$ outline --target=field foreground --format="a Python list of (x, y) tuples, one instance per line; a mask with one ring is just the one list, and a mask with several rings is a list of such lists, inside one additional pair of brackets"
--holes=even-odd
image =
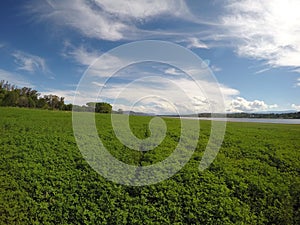
[[(72, 114), (68, 112), (12, 108), (0, 108), (0, 224), (281, 224), (300, 224), (300, 125), (259, 124), (253, 123), (228, 123), (225, 138), (217, 158), (207, 170), (200, 172), (198, 167), (209, 137), (210, 129), (210, 121), (200, 121), (201, 129), (198, 146), (191, 159), (182, 170), (169, 179), (154, 185), (139, 187), (124, 186), (110, 182), (95, 172), (83, 158), (76, 144), (72, 128)], [(97, 114), (96, 119), (99, 136), (112, 155), (128, 164), (146, 166), (163, 160), (171, 154), (180, 138), (180, 124), (178, 119), (164, 118), (167, 125), (167, 136), (156, 149), (142, 153), (123, 146), (116, 138), (110, 124), (110, 115)], [(137, 137), (142, 138), (149, 136), (148, 123), (151, 117), (131, 117), (131, 128)]]

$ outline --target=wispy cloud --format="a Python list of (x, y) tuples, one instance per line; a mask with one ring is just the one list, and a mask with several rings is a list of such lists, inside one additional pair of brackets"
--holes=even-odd
[(211, 66), (210, 67), (213, 72), (219, 72), (223, 70), (219, 67), (214, 65), (213, 65)]
[[(166, 80), (150, 80), (147, 78), (145, 83), (143, 82), (136, 82), (125, 88), (123, 84), (112, 84), (106, 85), (95, 82), (91, 86), (87, 87), (84, 93), (77, 93), (76, 102), (77, 104), (84, 105), (90, 101), (106, 101), (112, 103), (114, 110), (122, 109), (127, 111), (131, 110), (139, 112), (144, 112), (158, 114), (176, 114), (180, 112), (183, 114), (202, 112), (211, 112), (213, 102), (207, 98), (205, 94), (199, 91), (199, 88), (192, 81), (186, 80), (180, 80), (172, 84), (166, 82)], [(237, 96), (240, 91), (222, 85), (221, 88), (225, 98), (226, 112), (260, 112), (272, 110), (280, 107), (276, 104), (268, 104), (261, 100), (250, 101), (244, 98)], [(77, 91), (71, 90), (48, 89), (50, 90), (41, 92), (42, 95), (53, 94), (65, 97), (65, 103), (73, 103), (74, 96)], [(292, 104), (290, 107), (300, 112), (300, 105)], [(216, 84), (205, 83), (204, 85), (213, 87)], [(98, 96), (99, 92), (101, 88), (101, 96)], [(180, 85), (181, 89), (177, 89)]]
[(1, 69), (0, 70), (0, 80), (4, 80), (9, 82), (10, 83), (18, 86), (19, 87), (25, 87), (23, 86), (30, 87), (34, 87), (34, 85), (27, 79), (21, 75), (16, 73), (14, 73)]
[[(237, 53), (241, 56), (264, 60), (271, 67), (285, 66), (300, 67), (300, 22), (300, 15), (298, 11), (300, 4), (299, 0), (280, 0), (264, 1), (258, 0), (224, 1), (225, 12), (219, 10), (219, 16), (202, 20), (200, 15), (193, 15), (186, 2), (182, 0), (167, 0), (163, 1), (157, 0), (151, 1), (145, 0), (137, 1), (129, 0), (125, 1), (121, 0), (70, 0), (62, 1), (54, 0), (42, 1), (32, 0), (28, 7), (31, 13), (35, 13), (40, 21), (50, 21), (59, 26), (67, 27), (77, 31), (85, 37), (111, 41), (128, 40), (139, 40), (149, 38), (156, 38), (172, 40), (180, 43), (191, 49), (198, 48), (208, 48), (223, 45), (225, 40), (232, 47), (236, 48)], [(173, 18), (190, 23), (188, 32), (183, 28), (174, 29), (167, 27), (160, 29), (153, 29), (146, 27), (147, 23), (157, 19), (169, 21)], [(199, 24), (204, 26), (203, 31), (199, 31)]]
[(68, 43), (63, 52), (63, 56), (72, 59), (80, 65), (87, 66), (91, 65), (101, 54), (101, 52), (99, 51), (94, 50), (90, 50), (87, 48), (83, 46), (76, 47)]
[(293, 72), (300, 73), (300, 68), (297, 68), (293, 70)]
[(208, 46), (197, 38), (195, 37), (190, 37), (192, 38), (188, 38), (186, 42), (187, 42), (187, 46), (186, 47), (191, 49), (196, 48), (201, 48), (208, 49)]
[[(211, 111), (214, 103), (212, 99), (208, 99), (206, 93), (203, 93), (195, 83), (191, 80), (183, 79), (172, 81), (162, 78), (147, 77), (147, 78), (134, 82), (127, 86), (121, 83), (106, 84), (104, 88), (102, 83), (100, 88), (98, 84), (87, 87), (79, 96), (79, 99), (77, 100), (80, 104), (84, 104), (89, 101), (95, 101), (101, 87), (101, 94), (98, 98), (98, 101), (107, 101), (112, 103), (116, 111), (119, 107), (125, 110), (136, 110), (143, 106), (144, 112), (149, 112), (157, 114), (166, 113), (175, 113), (179, 111), (183, 113), (208, 112)], [(226, 97), (229, 98), (239, 93), (239, 91), (225, 86), (221, 86), (221, 90)], [(206, 82), (202, 82), (200, 86), (215, 89), (215, 84)], [(211, 96), (215, 93), (207, 93)], [(170, 106), (176, 106), (176, 108)]]
[(125, 65), (126, 59), (122, 59), (119, 57), (114, 56), (107, 53), (100, 58), (101, 54), (103, 53), (94, 49), (90, 49), (82, 45), (78, 47), (73, 46), (72, 44), (68, 43), (66, 47), (64, 49), (63, 53), (62, 53), (64, 57), (69, 58), (76, 62), (79, 66), (83, 66), (87, 68), (91, 66), (88, 71), (89, 75), (101, 77), (107, 77), (112, 74), (117, 64), (118, 65)]
[(264, 60), (272, 67), (286, 66), (291, 67), (300, 67), (300, 16), (299, 12), (300, 4), (299, 0), (274, 0), (270, 1), (252, 0), (245, 0), (239, 1), (235, 0), (233, 1), (228, 1), (227, 12), (222, 18), (222, 28), (225, 33), (225, 38), (229, 38), (235, 42), (237, 53), (241, 56), (249, 57), (260, 60)]
[(259, 70), (254, 73), (256, 74), (260, 74), (270, 70), (270, 68), (265, 68), (260, 70)]
[(165, 74), (176, 75), (182, 75), (183, 73), (183, 72), (176, 69), (172, 67), (169, 68), (164, 71)]
[(168, 0), (162, 1), (158, 0), (150, 1), (145, 0), (137, 1), (127, 1), (117, 0), (113, 1), (105, 0), (88, 1), (82, 0), (71, 0), (61, 1), (49, 0), (47, 1), (33, 1), (31, 5), (27, 7), (33, 12), (37, 14), (40, 20), (50, 20), (54, 22), (58, 25), (66, 26), (74, 29), (82, 34), (86, 37), (112, 41), (121, 40), (132, 40), (147, 34), (149, 31), (138, 28), (142, 25), (155, 17), (168, 18), (169, 16), (182, 18), (191, 20), (192, 16), (184, 1), (180, 0)]
[(36, 73), (34, 72), (40, 71), (44, 73), (49, 73), (49, 70), (46, 64), (46, 60), (38, 56), (27, 53), (20, 51), (16, 51), (12, 53), (12, 55), (14, 58), (15, 63), (18, 65), (17, 70), (21, 70), (26, 71), (32, 73)]
[(298, 78), (296, 84), (296, 86), (300, 87), (300, 78)]
[[(119, 107), (125, 110), (130, 110), (133, 105), (135, 110), (144, 108), (144, 111), (150, 112), (158, 114), (165, 113), (176, 113), (176, 108), (185, 113), (191, 113), (207, 111), (212, 111), (212, 108), (222, 110), (216, 103), (220, 100), (218, 93), (214, 90), (218, 90), (223, 94), (226, 99), (231, 99), (239, 94), (238, 90), (229, 87), (221, 84), (215, 83), (209, 80), (205, 80), (205, 75), (202, 80), (196, 81), (179, 70), (165, 65), (154, 65), (150, 63), (142, 66), (134, 64), (119, 71), (109, 80), (102, 76), (95, 76), (88, 71), (86, 75), (90, 74), (87, 82), (81, 84), (79, 99), (78, 104), (84, 104), (89, 101), (95, 101), (101, 89), (101, 94), (98, 101), (107, 101), (113, 104), (116, 111)], [(201, 73), (203, 69), (196, 72)], [(137, 104), (141, 102), (144, 104)]]

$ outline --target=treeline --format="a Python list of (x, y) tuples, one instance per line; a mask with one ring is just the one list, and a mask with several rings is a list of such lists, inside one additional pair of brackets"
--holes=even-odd
[(59, 110), (70, 111), (74, 108), (76, 111), (87, 112), (110, 113), (112, 113), (112, 107), (109, 103), (101, 102), (90, 102), (85, 105), (81, 106), (69, 104), (64, 104), (64, 98), (53, 94), (41, 96), (41, 95), (38, 91), (28, 87), (19, 88), (15, 85), (11, 84), (7, 81), (1, 80), (0, 83), (0, 106), (18, 107), (35, 108), (55, 110)]
[(0, 80), (0, 106), (21, 107), (34, 108), (64, 110), (72, 110), (72, 104), (64, 104), (64, 97), (60, 97), (56, 95), (51, 95), (53, 94), (48, 95), (40, 96), (41, 95), (38, 91), (28, 87), (24, 87), (20, 88), (7, 82), (8, 81)]
[(88, 112), (105, 113), (117, 113), (113, 111), (112, 112), (112, 107), (109, 103), (103, 102), (89, 102), (85, 104), (87, 105), (80, 106), (76, 105), (73, 105), (73, 109), (74, 111), (83, 112)]
[[(181, 117), (191, 117), (208, 118), (212, 118), (210, 117), (217, 118), (257, 118), (279, 119), (300, 119), (300, 112), (282, 113), (246, 113), (243, 112), (239, 113), (226, 113), (228, 114), (216, 113), (213, 114), (209, 113), (203, 113), (193, 114), (181, 115)], [(174, 117), (179, 117), (179, 115), (169, 115), (167, 116)], [(167, 115), (163, 115), (161, 116), (165, 116)]]
[[(300, 112), (295, 112), (293, 113), (230, 113), (226, 114), (226, 117), (229, 118), (263, 118), (282, 119), (300, 119)], [(211, 114), (209, 113), (200, 113), (199, 112), (198, 117), (211, 117)], [(220, 117), (220, 118), (224, 117), (224, 114), (214, 114), (213, 117)]]

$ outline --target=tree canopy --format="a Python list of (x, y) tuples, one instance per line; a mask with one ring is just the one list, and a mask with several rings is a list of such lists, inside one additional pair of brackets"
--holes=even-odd
[[(38, 91), (31, 88), (27, 87), (18, 88), (17, 86), (11, 84), (7, 81), (1, 80), (0, 83), (0, 106), (20, 107), (35, 108), (47, 109), (56, 110), (62, 110), (71, 111), (74, 105), (70, 104), (65, 104), (64, 99), (66, 98), (51, 94), (42, 96)], [(94, 111), (98, 113), (112, 113), (112, 107), (109, 103), (103, 102), (90, 102), (83, 106), (75, 106), (76, 111)]]

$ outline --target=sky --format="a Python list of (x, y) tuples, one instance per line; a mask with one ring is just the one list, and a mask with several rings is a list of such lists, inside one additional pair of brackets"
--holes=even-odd
[[(213, 0), (209, 1), (155, 0), (142, 0), (138, 1), (128, 0), (64, 0), (11, 0), (0, 2), (0, 78), (21, 87), (26, 86), (34, 88), (42, 94), (54, 94), (65, 97), (65, 103), (85, 104), (90, 101), (105, 101), (112, 104), (114, 110), (130, 110), (160, 114), (204, 112), (216, 111), (237, 112), (300, 111), (300, 13), (300, 0), (274, 0), (270, 1), (252, 0)], [(191, 64), (189, 55), (200, 58), (200, 64)], [(170, 60), (145, 60), (162, 56), (170, 57)], [(178, 57), (181, 61), (180, 67), (176, 66), (171, 59)], [(143, 43), (144, 48), (134, 48), (136, 42)], [(178, 51), (167, 49), (169, 42)], [(146, 61), (131, 60), (138, 56)], [(161, 44), (151, 46), (150, 40)], [(187, 53), (185, 58), (181, 53), (181, 49)], [(220, 107), (220, 99), (224, 102), (224, 107)], [(122, 46), (127, 46), (122, 54)]]

